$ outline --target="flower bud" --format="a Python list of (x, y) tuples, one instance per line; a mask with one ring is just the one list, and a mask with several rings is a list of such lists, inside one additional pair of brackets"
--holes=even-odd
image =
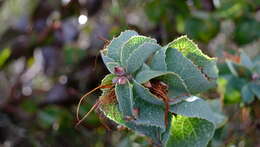
[(119, 77), (116, 77), (111, 80), (113, 81), (111, 82), (116, 83), (121, 85), (126, 84), (127, 80), (128, 80), (127, 77), (123, 76)]
[(124, 68), (117, 66), (115, 67), (114, 68), (114, 73), (118, 76), (122, 76), (126, 73), (125, 72)]
[(126, 83), (128, 79), (126, 77), (122, 76), (123, 77), (118, 77), (117, 83), (121, 85), (126, 84)]

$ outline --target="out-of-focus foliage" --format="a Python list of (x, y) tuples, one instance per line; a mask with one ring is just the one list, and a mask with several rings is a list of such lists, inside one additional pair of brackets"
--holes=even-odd
[(223, 75), (223, 76), (224, 77), (219, 79), (219, 87), (220, 91), (223, 90), (224, 96), (224, 101), (227, 103), (237, 103), (242, 102), (246, 104), (248, 104), (252, 103), (255, 99), (255, 98), (260, 99), (260, 72), (259, 74), (260, 68), (260, 63), (259, 56), (255, 57), (255, 59), (253, 62), (250, 58), (245, 52), (241, 51), (241, 55), (237, 58), (241, 61), (237, 64), (236, 61), (232, 61), (228, 59), (227, 60), (225, 65), (223, 66), (227, 66), (230, 72), (230, 74)]
[[(132, 29), (143, 35), (155, 38), (163, 45), (177, 37), (185, 34), (197, 43), (204, 53), (212, 57), (218, 57), (220, 76), (218, 89), (212, 89), (208, 92), (200, 95), (214, 99), (220, 100), (216, 110), (223, 108), (225, 113), (229, 118), (228, 124), (217, 130), (209, 146), (259, 146), (259, 121), (260, 117), (259, 102), (257, 98), (250, 104), (244, 103), (240, 93), (244, 90), (245, 100), (252, 100), (251, 94), (247, 94), (247, 88), (243, 89), (243, 85), (252, 81), (252, 71), (259, 72), (258, 70), (249, 70), (250, 74), (242, 78), (231, 73), (226, 63), (226, 59), (237, 61), (239, 56), (239, 49), (243, 50), (254, 61), (259, 60), (260, 46), (259, 34), (260, 12), (260, 4), (259, 0), (156, 0), (134, 0), (130, 1), (124, 0), (36, 0), (0, 0), (0, 141), (0, 145), (9, 146), (103, 146), (147, 146), (153, 144), (148, 138), (132, 133), (127, 130), (116, 132), (117, 129), (122, 130), (123, 128), (106, 119), (100, 112), (91, 114), (85, 122), (78, 128), (74, 128), (75, 122), (75, 106), (81, 95), (100, 84), (101, 79), (108, 73), (98, 54), (98, 50), (104, 47), (104, 41), (97, 38), (111, 39), (125, 29)], [(88, 97), (88, 103), (83, 105), (81, 111), (82, 115), (91, 108), (99, 94)], [(108, 131), (104, 126), (109, 127), (113, 131)], [(105, 125), (100, 122), (98, 116)]]
[[(218, 81), (218, 91), (223, 102), (225, 105), (226, 112), (230, 115), (229, 123), (224, 127), (217, 130), (213, 139), (211, 143), (212, 146), (220, 146), (224, 142), (231, 145), (236, 143), (241, 144), (244, 146), (254, 146), (257, 139), (256, 135), (260, 134), (259, 133), (258, 129), (260, 113), (259, 105), (260, 107), (259, 98), (260, 86), (259, 79), (260, 81), (259, 66), (259, 55), (252, 60), (244, 51), (240, 50), (238, 55), (225, 54), (229, 56), (224, 63), (218, 64), (222, 69), (221, 77)], [(227, 138), (229, 142), (225, 141)]]

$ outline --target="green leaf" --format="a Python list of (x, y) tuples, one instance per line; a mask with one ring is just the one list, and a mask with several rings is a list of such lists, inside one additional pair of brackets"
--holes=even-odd
[(186, 37), (188, 36), (181, 36), (167, 45), (168, 47), (175, 48), (191, 61), (200, 68), (202, 68), (202, 72), (207, 75), (207, 77), (211, 78), (212, 79), (216, 79), (218, 76), (218, 71), (216, 65), (216, 60), (215, 58), (211, 58), (204, 54), (202, 52), (195, 43), (191, 40)]
[(167, 49), (167, 47), (163, 47), (161, 50), (157, 51), (153, 57), (152, 58), (152, 62), (151, 60), (150, 67), (154, 70), (163, 71), (167, 71), (167, 66), (165, 61), (166, 55), (165, 53)]
[[(144, 100), (152, 104), (161, 105), (161, 106), (165, 106), (164, 102), (159, 98), (151, 93), (149, 89), (144, 87), (144, 86), (137, 82), (138, 81), (133, 80), (134, 84), (134, 90), (137, 95)], [(168, 85), (170, 86), (169, 89), (170, 92), (169, 92), (168, 96), (170, 100), (170, 105), (172, 105), (180, 102), (184, 99), (188, 97), (186, 95), (187, 93), (188, 92), (180, 93), (183, 91), (181, 91), (174, 93), (174, 91), (177, 91), (176, 87), (181, 86), (179, 85)], [(178, 78), (177, 76), (176, 78), (176, 74), (169, 72), (170, 73), (166, 73), (163, 75), (174, 79), (169, 79), (168, 81), (170, 81), (170, 80), (175, 81), (175, 80), (180, 82)], [(162, 80), (164, 80), (163, 77), (162, 78), (161, 76)], [(158, 77), (159, 79), (161, 78), (159, 77)], [(167, 80), (164, 81), (167, 82), (167, 81)], [(169, 78), (165, 78), (167, 79)]]
[(189, 95), (189, 92), (186, 85), (185, 84), (183, 80), (180, 76), (173, 72), (166, 72), (149, 70), (145, 70), (138, 73), (135, 78), (138, 83), (145, 83), (152, 79), (157, 78), (157, 79), (162, 81), (168, 85), (169, 87), (169, 91), (168, 95), (172, 102), (176, 97), (181, 97), (187, 95)]
[(144, 43), (147, 42), (156, 43), (156, 40), (153, 39), (148, 37), (142, 36), (135, 36), (131, 37), (128, 41), (124, 43), (122, 47), (120, 60), (123, 67), (126, 67), (128, 63), (127, 64), (127, 59), (128, 59), (131, 53)]
[(243, 101), (244, 102), (248, 104), (252, 103), (254, 100), (254, 94), (250, 89), (250, 84), (248, 84), (244, 86), (241, 91), (241, 94)]
[(107, 61), (106, 66), (112, 74), (113, 72), (114, 74), (114, 69), (115, 67), (119, 67), (121, 65), (117, 62), (108, 62)]
[[(109, 119), (110, 119), (121, 125), (125, 126), (141, 134), (143, 134), (150, 137), (158, 144), (164, 144), (167, 140), (169, 135), (169, 131), (171, 119), (171, 115), (169, 118), (169, 127), (165, 129), (163, 115), (164, 117), (164, 111), (162, 111), (162, 108), (158, 107), (159, 106), (155, 107), (146, 102), (143, 101), (139, 98), (135, 98), (140, 102), (141, 100), (141, 103), (137, 103), (140, 105), (135, 105), (135, 107), (140, 107), (140, 111), (138, 116), (136, 120), (132, 121), (126, 121), (122, 118), (125, 117), (119, 111), (118, 105), (116, 104), (112, 104), (102, 105), (101, 109)], [(148, 106), (148, 110), (147, 108), (142, 106)]]
[(102, 52), (101, 51), (101, 55), (102, 59), (110, 73), (114, 73), (114, 68), (115, 66), (119, 66), (119, 63), (114, 61), (115, 60), (105, 55), (106, 51), (106, 50)]
[(185, 98), (190, 95), (190, 94), (187, 88), (187, 84), (186, 86), (182, 78), (177, 74), (173, 72), (168, 72), (168, 73), (157, 78), (167, 84), (169, 87), (168, 96), (172, 102), (174, 101), (178, 102), (177, 101), (183, 98)]
[(138, 110), (138, 114), (137, 118), (134, 122), (139, 125), (155, 126), (162, 129), (162, 132), (164, 132), (166, 128), (164, 118), (164, 111), (165, 111), (163, 107), (154, 104), (148, 103), (150, 102), (145, 101), (136, 95), (135, 94), (134, 103), (134, 108)]
[(226, 62), (228, 66), (228, 67), (232, 74), (238, 77), (252, 78), (251, 77), (252, 73), (248, 67), (247, 69), (247, 67), (240, 64), (235, 63), (231, 61), (227, 60)]
[(136, 75), (135, 79), (137, 82), (143, 84), (154, 78), (161, 76), (165, 74), (170, 73), (170, 72), (155, 71), (153, 70), (145, 70), (140, 72)]
[(173, 117), (172, 123), (172, 127), (170, 131), (170, 137), (167, 143), (167, 147), (206, 147), (209, 141), (212, 137), (214, 133), (214, 125), (210, 122), (206, 120), (198, 118), (191, 118), (183, 116), (178, 115), (177, 117)]
[(210, 61), (206, 64), (204, 65), (201, 71), (206, 77), (207, 75), (207, 79), (212, 80), (216, 80), (218, 77), (218, 72), (219, 72), (217, 67), (216, 60), (212, 60)]
[(112, 58), (116, 61), (120, 61), (121, 52), (122, 46), (125, 42), (133, 36), (137, 36), (139, 34), (136, 32), (131, 30), (127, 30), (127, 31), (122, 32), (119, 36), (113, 39), (107, 47), (108, 51), (108, 57)]
[(113, 74), (110, 74), (106, 75), (103, 79), (102, 78), (101, 85), (105, 85), (112, 84), (113, 80), (112, 82), (113, 78), (114, 78), (117, 76)]
[(122, 111), (123, 116), (133, 117), (133, 95), (132, 86), (129, 81), (127, 83), (122, 85), (118, 84), (117, 83), (115, 87), (116, 97), (119, 104), (119, 109), (121, 113)]
[(215, 86), (215, 81), (208, 81), (205, 76), (201, 73), (196, 65), (195, 65), (188, 59), (184, 56), (176, 49), (172, 48), (168, 48), (166, 54), (166, 60), (167, 66), (169, 71), (175, 72), (177, 74), (183, 79), (185, 84), (186, 84), (188, 89), (191, 94), (195, 94), (206, 90)]
[(148, 88), (146, 88), (139, 83), (134, 80), (133, 81), (133, 88), (135, 92), (139, 97), (152, 104), (160, 105), (164, 105), (163, 101), (158, 98), (150, 92)]
[(238, 76), (238, 74), (232, 62), (228, 60), (226, 60), (226, 63), (230, 71), (234, 76)]
[(186, 99), (181, 102), (174, 105), (171, 105), (170, 110), (173, 113), (184, 116), (190, 117), (194, 117), (202, 119), (204, 119), (211, 122), (217, 126), (218, 123), (216, 123), (220, 121), (218, 119), (214, 114), (214, 113), (211, 109), (208, 103), (202, 99), (201, 99), (197, 97), (193, 96)]
[(160, 131), (162, 130), (161, 129), (157, 127), (142, 125), (138, 125), (134, 123), (128, 122), (127, 124), (126, 122), (126, 127), (130, 128), (130, 129), (134, 130), (139, 133), (142, 134), (147, 135), (145, 136), (151, 137), (156, 144), (161, 145), (165, 143), (163, 142), (167, 142), (166, 141), (165, 137), (164, 139), (165, 133), (168, 134), (167, 133), (169, 134), (169, 132), (165, 132), (166, 133)]
[(144, 63), (141, 68), (139, 72), (147, 70), (151, 70), (151, 68), (145, 63)]
[(149, 57), (156, 51), (162, 48), (158, 45), (154, 43), (151, 43), (147, 42), (149, 43), (144, 43), (132, 52), (127, 60), (126, 65), (126, 70), (128, 73), (132, 73), (139, 69), (148, 58)]
[(221, 127), (226, 123), (228, 119), (225, 115), (222, 110), (222, 105), (220, 99), (212, 99), (214, 100), (209, 100), (207, 101), (211, 109), (214, 114), (215, 119), (216, 117), (215, 121), (216, 119), (215, 125), (216, 123), (216, 128), (220, 128)]

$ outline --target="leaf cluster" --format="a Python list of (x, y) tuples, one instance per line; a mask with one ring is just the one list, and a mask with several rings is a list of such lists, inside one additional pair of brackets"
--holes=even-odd
[[(215, 58), (211, 58), (202, 53), (196, 44), (185, 36), (180, 37), (163, 47), (158, 44), (155, 39), (140, 35), (136, 31), (128, 30), (123, 32), (117, 37), (112, 40), (101, 52), (103, 60), (106, 66), (111, 73), (102, 80), (102, 85), (115, 83), (115, 91), (117, 103), (111, 103), (102, 105), (101, 109), (107, 117), (119, 124), (127, 127), (135, 131), (150, 137), (157, 145), (177, 146), (181, 144), (185, 146), (206, 146), (213, 135), (215, 128), (219, 127), (226, 120), (222, 114), (213, 112), (209, 104), (204, 100), (194, 95), (204, 91), (215, 86), (218, 75), (218, 71)], [(167, 111), (164, 101), (160, 98), (152, 93), (149, 88), (145, 85), (154, 80), (160, 81), (168, 85), (167, 95), (169, 102), (169, 115), (168, 120), (164, 120), (165, 111)], [(122, 76), (117, 74), (117, 68), (123, 69), (127, 81), (123, 83), (116, 82), (114, 81)], [(105, 88), (101, 97), (102, 98), (107, 94), (109, 90)]]

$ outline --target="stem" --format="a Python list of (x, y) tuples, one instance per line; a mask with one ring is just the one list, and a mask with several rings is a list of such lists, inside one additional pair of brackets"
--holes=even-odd
[(95, 88), (81, 97), (79, 102), (77, 106), (76, 114), (77, 120), (77, 121), (81, 120), (79, 118), (79, 112), (80, 106), (82, 102), (84, 99), (85, 98), (92, 93), (99, 89), (106, 88), (110, 88), (114, 86), (114, 84), (110, 84), (106, 85), (101, 85)]

